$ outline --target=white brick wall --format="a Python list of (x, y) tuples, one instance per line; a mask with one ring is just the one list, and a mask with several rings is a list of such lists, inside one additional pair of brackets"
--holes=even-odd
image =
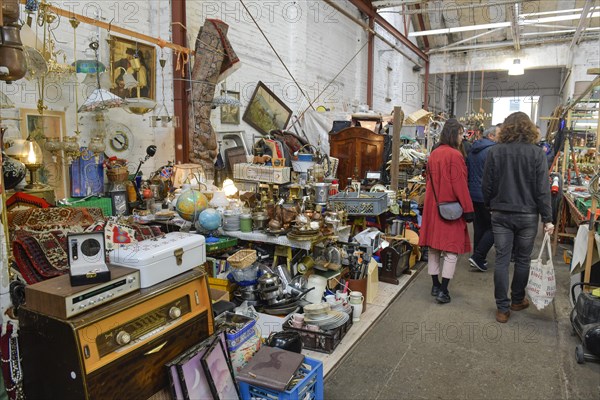
[[(73, 1), (53, 2), (57, 7), (92, 18), (96, 18), (106, 22), (152, 36), (158, 36), (170, 41), (170, 3), (156, 0), (148, 1), (131, 1), (123, 2), (103, 0), (95, 1)], [(129, 157), (134, 172), (140, 158), (144, 157), (146, 147), (154, 142), (159, 148), (155, 157), (149, 160), (142, 169), (145, 176), (174, 157), (173, 132), (172, 128), (150, 128), (149, 114), (142, 116), (127, 113), (121, 109), (111, 109), (106, 114), (106, 120), (121, 123), (129, 127), (135, 136), (133, 155)], [(99, 58), (105, 65), (109, 66), (109, 46), (106, 40), (108, 36), (107, 31), (82, 23), (76, 28), (76, 57), (73, 52), (74, 32), (67, 18), (61, 17), (52, 26), (57, 48), (63, 51), (58, 59), (61, 63), (66, 56), (66, 63), (72, 63), (75, 58), (85, 58), (84, 52), (91, 39), (100, 39)], [(75, 76), (63, 84), (46, 83), (45, 104), (49, 110), (64, 111), (66, 119), (66, 132), (68, 136), (74, 135), (75, 127)], [(10, 85), (0, 81), (0, 90), (9, 95), (18, 108), (35, 109), (38, 98), (37, 81), (29, 81), (22, 79)], [(164, 100), (170, 114), (173, 115), (172, 94), (172, 53), (170, 49), (164, 49), (164, 56), (167, 60), (165, 71), (165, 93)], [(79, 113), (81, 137), (79, 142), (84, 146), (88, 144), (94, 124), (94, 113)], [(159, 59), (161, 55), (160, 47), (156, 47), (156, 68), (158, 76), (156, 83), (156, 99), (160, 106), (162, 100)], [(88, 90), (80, 84), (79, 105), (81, 105), (93, 87)], [(34, 23), (33, 31), (37, 29), (38, 37), (43, 38), (42, 28), (36, 28)], [(18, 111), (2, 111), (4, 116), (11, 112), (16, 116)], [(113, 35), (133, 39), (113, 32)], [(79, 76), (80, 82), (84, 76)], [(22, 11), (23, 19), (26, 14)]]
[[(366, 46), (328, 88), (316, 99), (329, 83), (366, 42), (367, 34), (363, 29), (323, 2), (314, 0), (290, 1), (285, 0), (261, 1), (246, 0), (245, 3), (315, 107), (322, 104), (334, 111), (352, 112), (357, 105), (366, 103), (367, 50)], [(227, 90), (241, 92), (242, 115), (258, 81), (263, 81), (299, 116), (310, 104), (302, 95), (238, 0), (187, 0), (187, 27), (189, 43), (193, 46), (199, 29), (206, 18), (218, 18), (230, 25), (228, 36), (242, 63), (242, 67), (227, 80)], [(400, 105), (409, 113), (420, 108), (423, 100), (422, 89), (424, 68), (419, 74), (412, 71), (413, 64), (395, 51), (384, 51), (390, 47), (379, 39), (375, 39), (374, 111), (389, 113), (395, 105)], [(170, 2), (157, 0), (120, 2), (106, 0), (52, 2), (59, 7), (155, 37), (171, 40), (170, 15)], [(135, 153), (130, 159), (134, 165), (144, 156), (146, 146), (154, 142), (159, 148), (157, 155), (143, 166), (145, 175), (174, 157), (173, 129), (169, 128), (151, 128), (148, 117), (129, 114), (120, 108), (108, 111), (107, 119), (127, 125), (135, 134)], [(51, 110), (66, 111), (67, 135), (73, 135), (75, 125), (74, 82), (47, 91), (46, 103)], [(0, 87), (20, 108), (35, 108), (37, 97), (36, 83), (22, 80), (10, 85), (0, 82)], [(100, 39), (100, 60), (108, 65), (109, 55), (106, 31), (82, 23), (77, 30), (77, 58), (82, 58), (91, 37)], [(65, 17), (53, 32), (69, 63), (73, 62), (73, 30)], [(220, 124), (220, 109), (211, 114), (216, 131), (245, 131), (249, 142), (256, 131), (243, 121), (238, 125)], [(165, 104), (172, 115), (172, 50), (164, 49), (164, 55), (167, 60), (165, 71)], [(92, 115), (80, 114), (81, 143), (85, 146), (89, 142), (93, 119)], [(361, 14), (346, 0), (337, 2), (356, 17), (361, 19)], [(156, 97), (160, 107), (163, 100), (158, 79)], [(393, 42), (398, 43), (378, 26), (377, 30)], [(157, 47), (157, 72), (161, 50)], [(387, 18), (399, 20), (399, 16), (390, 14)], [(79, 95), (79, 105), (86, 97)], [(388, 76), (387, 66), (393, 68)], [(218, 86), (216, 95), (221, 94)]]

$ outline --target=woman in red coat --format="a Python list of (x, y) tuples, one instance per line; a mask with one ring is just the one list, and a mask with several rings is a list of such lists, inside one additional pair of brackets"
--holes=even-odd
[[(428, 161), (426, 191), (419, 245), (429, 247), (428, 264), (428, 273), (432, 276), (433, 284), (431, 295), (436, 297), (437, 303), (449, 303), (451, 299), (448, 292), (448, 283), (453, 277), (459, 254), (471, 252), (471, 246), (466, 223), (472, 221), (474, 210), (468, 189), (467, 176), (467, 170), (463, 155), (460, 151), (463, 133), (463, 128), (456, 119), (449, 119), (445, 124), (440, 136), (440, 145), (430, 155)], [(463, 207), (463, 217), (453, 221), (448, 221), (441, 218), (436, 203), (457, 202)], [(438, 280), (441, 271), (442, 283)], [(437, 197), (437, 202), (434, 193)]]

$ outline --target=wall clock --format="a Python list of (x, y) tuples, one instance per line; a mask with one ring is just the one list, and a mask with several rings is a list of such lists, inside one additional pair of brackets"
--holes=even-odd
[(124, 124), (116, 122), (112, 122), (107, 126), (106, 145), (105, 153), (109, 157), (115, 157), (123, 159), (128, 159), (132, 152), (134, 144), (134, 137), (130, 129)]

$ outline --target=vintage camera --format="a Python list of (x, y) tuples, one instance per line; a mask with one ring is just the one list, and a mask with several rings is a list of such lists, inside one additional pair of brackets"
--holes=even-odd
[(106, 262), (104, 231), (98, 232), (70, 234), (67, 237), (68, 251), (68, 262), (71, 286), (77, 286), (110, 281), (111, 275)]

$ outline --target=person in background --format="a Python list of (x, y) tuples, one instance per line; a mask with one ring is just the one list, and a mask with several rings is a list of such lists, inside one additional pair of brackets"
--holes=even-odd
[[(506, 323), (510, 316), (510, 311), (519, 311), (529, 307), (529, 302), (525, 296), (525, 289), (528, 281), (532, 250), (538, 229), (540, 213), (544, 224), (544, 231), (551, 234), (554, 230), (550, 198), (550, 188), (546, 155), (536, 144), (539, 139), (537, 129), (526, 114), (522, 112), (515, 112), (505, 119), (498, 137), (497, 144), (490, 149), (485, 164), (482, 185), (485, 206), (491, 210), (491, 217), (496, 253), (494, 278), (496, 307), (496, 320), (501, 323)], [(508, 296), (510, 258), (513, 251), (515, 262), (510, 298)]]
[[(471, 249), (466, 223), (472, 221), (474, 216), (472, 202), (469, 194), (467, 182), (467, 170), (463, 155), (460, 150), (463, 132), (463, 128), (456, 119), (449, 119), (445, 124), (440, 136), (439, 146), (430, 154), (427, 167), (427, 177), (423, 216), (419, 242), (419, 246), (428, 246), (428, 272), (432, 277), (433, 284), (431, 293), (438, 303), (449, 303), (451, 300), (448, 289), (449, 282), (453, 277), (459, 253), (468, 253)], [(450, 202), (459, 202), (463, 209), (463, 217), (453, 221), (444, 220), (440, 216), (437, 203)], [(442, 281), (438, 280), (441, 273)]]
[(481, 139), (474, 142), (467, 158), (468, 180), (469, 191), (472, 199), (475, 212), (475, 218), (473, 224), (474, 236), (473, 253), (469, 260), (471, 266), (483, 272), (487, 271), (487, 263), (486, 258), (489, 251), (493, 245), (494, 241), (491, 223), (491, 216), (489, 211), (484, 204), (482, 188), (482, 181), (485, 162), (489, 151), (495, 144), (496, 137), (500, 130), (497, 126), (493, 126), (484, 130)]

